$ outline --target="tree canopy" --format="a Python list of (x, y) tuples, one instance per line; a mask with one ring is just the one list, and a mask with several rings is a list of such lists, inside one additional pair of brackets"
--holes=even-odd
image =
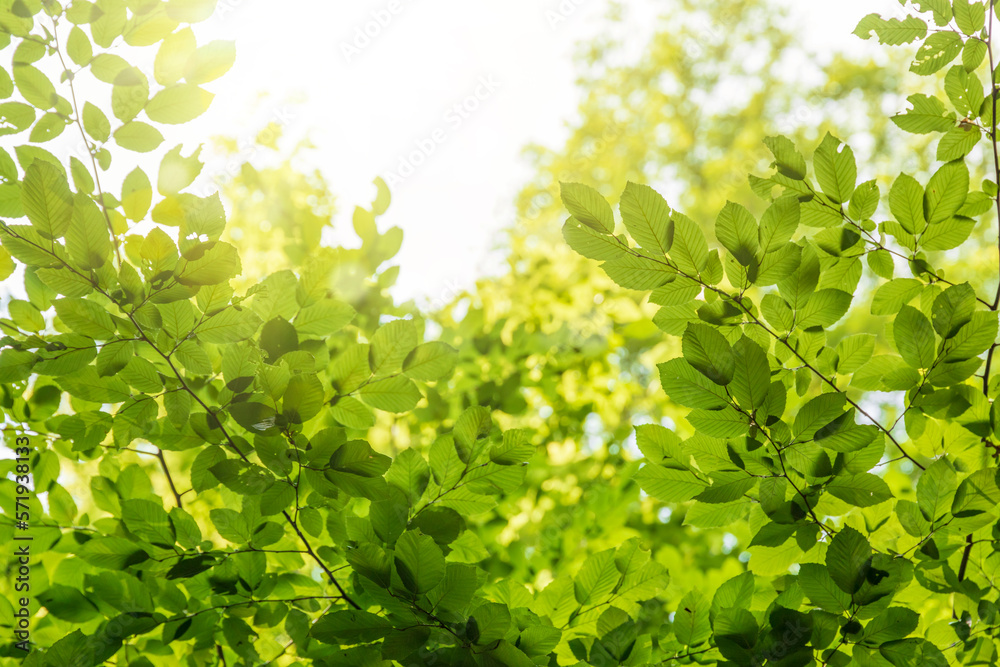
[[(384, 181), (375, 179), (371, 204), (353, 211), (354, 247), (322, 244), (336, 199), (321, 175), (298, 171), (269, 130), (259, 143), (280, 159), (240, 167), (216, 194), (194, 186), (204, 166), (200, 149), (164, 146), (163, 127), (186, 124), (210, 108), (212, 83), (233, 64), (233, 44), (199, 41), (197, 25), (215, 11), (215, 0), (0, 0), (0, 48), (11, 56), (0, 73), (0, 117), (12, 150), (0, 148), (0, 272), (6, 284), (0, 343), (0, 405), (8, 457), (0, 459), (0, 535), (9, 547), (3, 618), (12, 620), (0, 654), (27, 667), (77, 665), (644, 665), (648, 664), (831, 665), (994, 664), (997, 660), (1000, 383), (992, 370), (1000, 304), (996, 214), (999, 209), (993, 2), (903, 2), (900, 16), (864, 16), (854, 33), (894, 49), (883, 64), (835, 57), (793, 85), (780, 85), (782, 63), (803, 49), (769, 3), (677, 2), (639, 62), (622, 62), (615, 39), (594, 42), (581, 58), (583, 101), (565, 146), (528, 149), (538, 172), (518, 198), (519, 221), (509, 231), (509, 271), (431, 311), (392, 298), (402, 233), (380, 220), (392, 202)], [(883, 109), (909, 95), (896, 116)]]

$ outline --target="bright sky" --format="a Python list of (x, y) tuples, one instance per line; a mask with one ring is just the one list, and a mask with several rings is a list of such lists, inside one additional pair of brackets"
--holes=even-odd
[[(505, 0), (501, 2), (471, 2), (467, 0), (294, 0), (282, 3), (282, 12), (264, 0), (220, 0), (216, 15), (197, 30), (200, 42), (215, 38), (237, 39), (238, 59), (232, 71), (212, 87), (218, 95), (208, 115), (185, 130), (184, 138), (225, 133), (247, 143), (267, 120), (278, 120), (290, 136), (308, 136), (318, 149), (312, 155), (338, 197), (337, 238), (350, 243), (350, 217), (355, 204), (368, 205), (374, 192), (373, 177), (396, 175), (392, 206), (380, 224), (402, 226), (406, 237), (398, 260), (402, 266), (398, 295), (442, 302), (498, 266), (498, 230), (515, 223), (511, 201), (531, 171), (520, 156), (523, 146), (534, 141), (558, 147), (577, 105), (573, 51), (579, 41), (600, 32), (606, 0)], [(835, 4), (785, 0), (803, 20), (811, 47), (866, 48), (850, 33), (862, 15), (872, 11), (900, 12), (895, 0), (843, 0)], [(655, 23), (651, 19), (669, 0), (628, 0), (635, 45), (640, 48)], [(270, 95), (260, 106), (253, 102), (262, 90)], [(300, 105), (284, 102), (302, 95)]]

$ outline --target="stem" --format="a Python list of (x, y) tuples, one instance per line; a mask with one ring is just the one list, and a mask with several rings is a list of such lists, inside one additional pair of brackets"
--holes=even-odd
[[(992, 47), (992, 36), (993, 32), (995, 0), (990, 0), (990, 4), (988, 16), (988, 32), (987, 47), (990, 70), (990, 84), (992, 109), (991, 120), (991, 140), (993, 152), (995, 182), (1000, 184), (1000, 149), (997, 142), (997, 91), (995, 81), (995, 62)], [(997, 237), (998, 257), (998, 272), (1000, 272), (1000, 192), (994, 197), (998, 219), (998, 233)], [(1000, 275), (998, 275), (998, 285), (992, 308), (996, 310), (1000, 303)], [(988, 373), (985, 381), (988, 385)]]
[(182, 508), (182, 502), (181, 495), (178, 491), (165, 459), (164, 453), (161, 449), (157, 448), (156, 456), (158, 459), (168, 481), (171, 490), (174, 496), (177, 508)]
[[(992, 38), (995, 15), (995, 0), (990, 0), (987, 19), (988, 23), (988, 37), (986, 42), (990, 69), (990, 85), (992, 110), (991, 119), (991, 142), (993, 151), (994, 171), (995, 182), (1000, 184), (1000, 149), (997, 142), (997, 89), (995, 81), (995, 62), (992, 47)], [(966, 537), (966, 544), (963, 553), (958, 574), (958, 582), (964, 581), (973, 545), (973, 536), (970, 532)], [(989, 388), (990, 372), (993, 354), (997, 346), (995, 342), (989, 349), (987, 356), (983, 380), (983, 393), (989, 400)], [(998, 251), (998, 274), (1000, 274), (1000, 191), (994, 198), (996, 207), (998, 223), (997, 243)], [(998, 275), (998, 285), (993, 304), (994, 311), (1000, 306), (1000, 275)]]
[(74, 74), (67, 66), (59, 46), (58, 33), (58, 21), (53, 19), (53, 38), (55, 42), (55, 50), (64, 71), (68, 73), (67, 80), (69, 86), (74, 113), (74, 120), (85, 144), (88, 148), (87, 152), (90, 158), (94, 179), (100, 205), (110, 234), (113, 241), (114, 250), (120, 267), (123, 263), (118, 240), (113, 227), (105, 201), (100, 181), (98, 166), (93, 152), (90, 148), (90, 143), (81, 119), (81, 112), (77, 99), (73, 82)]
[(965, 579), (967, 569), (971, 554), (971, 550), (974, 543), (972, 534), (968, 534), (966, 537), (966, 545), (962, 557), (958, 574), (958, 581), (960, 582)]

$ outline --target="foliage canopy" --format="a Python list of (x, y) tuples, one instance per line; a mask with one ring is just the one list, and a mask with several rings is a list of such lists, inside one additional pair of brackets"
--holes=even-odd
[[(258, 237), (231, 233), (221, 197), (188, 192), (202, 168), (199, 152), (163, 151), (155, 180), (134, 165), (114, 194), (100, 184), (110, 168), (162, 148), (162, 126), (187, 123), (208, 109), (213, 95), (204, 87), (233, 65), (231, 43), (198, 44), (191, 25), (212, 15), (213, 0), (57, 2), (0, 1), (0, 40), (13, 61), (0, 80), (3, 133), (28, 140), (0, 154), (0, 270), (23, 279), (23, 299), (7, 299), (0, 365), (5, 438), (31, 440), (34, 625), (28, 667), (101, 664), (534, 665), (574, 664), (899, 665), (997, 662), (996, 564), (1000, 380), (990, 372), (998, 331), (997, 271), (983, 281), (950, 280), (947, 252), (975, 243), (987, 213), (1000, 205), (996, 174), (973, 188), (976, 155), (997, 156), (994, 79), (992, 2), (917, 2), (906, 19), (867, 16), (855, 32), (888, 45), (916, 44), (912, 71), (940, 83), (944, 95), (917, 94), (892, 122), (907, 133), (938, 135), (935, 167), (926, 179), (900, 173), (888, 186), (832, 134), (825, 134), (807, 162), (792, 138), (769, 136), (772, 172), (749, 177), (760, 211), (733, 201), (722, 206), (710, 235), (650, 187), (629, 181), (614, 210), (600, 191), (581, 183), (562, 184), (566, 242), (624, 289), (645, 293), (658, 309), (647, 327), (676, 339), (679, 356), (658, 360), (657, 373), (676, 420), (634, 428), (641, 461), (576, 460), (589, 485), (566, 490), (531, 467), (584, 430), (591, 403), (565, 401), (571, 417), (533, 415), (541, 396), (554, 402), (572, 368), (547, 367), (529, 388), (520, 374), (554, 341), (525, 322), (490, 339), (482, 310), (445, 328), (434, 341), (422, 314), (390, 299), (401, 232), (378, 227), (391, 198), (380, 180), (371, 206), (353, 215), (360, 249), (318, 248), (323, 216), (281, 193), (282, 173), (245, 167), (232, 192), (263, 192), (283, 220), (280, 263), (253, 257), (268, 245)], [(727, 578), (710, 591), (669, 580), (655, 528), (628, 526), (635, 483), (654, 501), (685, 509), (684, 524), (703, 531), (745, 525), (747, 566), (728, 558)], [(586, 536), (615, 546), (588, 550), (568, 571), (553, 543), (587, 517), (547, 522), (540, 573), (531, 554), (495, 550), (555, 501), (610, 515)], [(0, 487), (4, 542), (18, 535), (15, 486)], [(78, 132), (86, 153), (64, 161), (39, 145)], [(83, 101), (76, 82), (87, 75), (110, 87), (110, 101)], [(156, 51), (151, 73), (114, 53), (120, 47)], [(849, 330), (857, 311), (885, 323), (884, 330)], [(237, 196), (229, 217), (253, 218), (253, 198)], [(643, 377), (646, 355), (635, 354), (627, 372)], [(323, 195), (323, 184), (303, 179), (294, 188)], [(14, 460), (2, 461), (5, 476), (22, 474)], [(579, 349), (575, 361), (607, 354)], [(23, 657), (10, 641), (5, 656)]]

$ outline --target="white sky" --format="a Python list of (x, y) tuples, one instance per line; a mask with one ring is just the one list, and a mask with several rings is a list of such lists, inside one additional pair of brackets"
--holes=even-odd
[[(247, 141), (277, 112), (290, 136), (308, 136), (317, 147), (310, 157), (320, 167), (338, 198), (338, 239), (352, 239), (350, 218), (355, 204), (368, 205), (374, 192), (371, 179), (397, 171), (421, 143), (429, 154), (393, 191), (393, 204), (379, 226), (399, 225), (404, 231), (404, 244), (398, 260), (402, 267), (397, 295), (442, 301), (498, 266), (497, 231), (514, 223), (512, 199), (531, 171), (520, 156), (523, 146), (534, 141), (558, 147), (578, 103), (572, 55), (577, 42), (600, 32), (605, 0), (286, 0), (276, 12), (273, 0), (220, 0), (216, 15), (196, 29), (200, 43), (216, 38), (236, 39), (238, 58), (233, 70), (210, 88), (218, 94), (211, 110), (197, 123), (185, 128), (182, 140), (222, 133)], [(808, 43), (815, 47), (867, 48), (850, 33), (862, 15), (872, 11), (900, 12), (896, 0), (842, 0), (835, 4), (801, 0), (786, 0), (807, 25)], [(637, 49), (641, 47), (655, 24), (651, 19), (671, 0), (628, 0)], [(477, 109), (461, 116), (450, 109), (478, 91)], [(368, 25), (374, 37), (355, 43), (357, 32), (380, 16), (385, 26)], [(253, 103), (262, 90), (270, 95), (261, 105)], [(305, 96), (302, 104), (283, 104), (298, 95)], [(495, 91), (479, 85), (484, 80), (495, 82)], [(358, 49), (347, 54), (344, 44)]]

